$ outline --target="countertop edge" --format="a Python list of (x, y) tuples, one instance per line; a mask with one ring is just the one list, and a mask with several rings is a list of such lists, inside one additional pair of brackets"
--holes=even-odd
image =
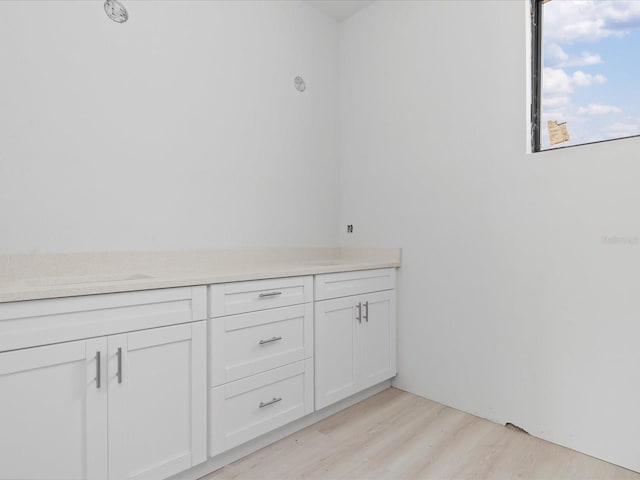
[(171, 275), (167, 274), (165, 278), (157, 278), (110, 283), (102, 285), (81, 285), (77, 284), (42, 288), (14, 289), (6, 288), (4, 293), (0, 288), (0, 304), (5, 303), (59, 298), (152, 290), (170, 288), (205, 286), (211, 284), (301, 276), (314, 275), (386, 268), (397, 268), (401, 267), (401, 262), (368, 262), (364, 261), (360, 263), (351, 263), (323, 266), (298, 266), (279, 269), (275, 266), (263, 270), (235, 272), (216, 274), (187, 273)]

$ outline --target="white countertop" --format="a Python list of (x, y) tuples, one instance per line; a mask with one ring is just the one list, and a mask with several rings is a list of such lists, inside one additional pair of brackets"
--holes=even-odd
[(0, 256), (0, 302), (7, 302), (97, 294), (189, 286), (272, 278), (309, 275), (401, 266), (401, 250), (397, 248), (317, 248), (312, 249), (237, 249), (194, 252), (153, 252), (10, 255)]

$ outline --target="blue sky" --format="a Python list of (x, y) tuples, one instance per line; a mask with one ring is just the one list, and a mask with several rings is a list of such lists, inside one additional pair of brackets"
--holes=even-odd
[(541, 143), (541, 149), (553, 148), (548, 144), (547, 121), (554, 120), (566, 123), (572, 140), (556, 146), (573, 145), (640, 134), (640, 60), (640, 0), (553, 0), (543, 5), (543, 69)]

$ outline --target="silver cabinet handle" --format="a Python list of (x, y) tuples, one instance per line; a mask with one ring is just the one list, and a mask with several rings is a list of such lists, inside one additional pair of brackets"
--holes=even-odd
[(281, 340), (282, 338), (281, 336), (275, 337), (275, 336), (270, 339), (262, 340), (259, 341), (260, 346), (261, 345), (267, 344)]
[(96, 366), (96, 379), (95, 377), (96, 384), (96, 388), (99, 389), (101, 388), (101, 352), (97, 351), (95, 356)]
[(280, 402), (283, 399), (281, 398), (276, 398), (274, 397), (271, 401), (265, 402), (261, 402), (259, 406), (259, 408), (263, 408), (270, 405)]
[(273, 292), (265, 293), (261, 293), (259, 294), (259, 298), (265, 298), (278, 296), (283, 294), (282, 293), (281, 291), (275, 291)]
[(358, 313), (356, 318), (359, 322), (360, 324), (362, 321), (362, 304), (360, 301), (357, 305)]
[(117, 351), (117, 377), (118, 383), (122, 383), (122, 348), (119, 347)]
[(365, 312), (363, 316), (364, 319), (367, 323), (369, 319), (369, 305), (368, 301), (365, 301), (364, 305), (365, 307)]

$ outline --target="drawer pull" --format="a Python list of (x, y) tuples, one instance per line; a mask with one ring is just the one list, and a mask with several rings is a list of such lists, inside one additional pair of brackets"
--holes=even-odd
[(266, 298), (278, 296), (283, 294), (282, 293), (281, 291), (273, 291), (275, 292), (264, 293), (260, 293), (259, 296), (261, 298)]
[(271, 401), (265, 402), (261, 402), (259, 406), (259, 408), (263, 408), (276, 403), (280, 402), (283, 399), (281, 398), (276, 398), (274, 397)]
[(260, 340), (259, 343), (261, 345), (267, 344), (278, 341), (282, 339), (280, 336), (276, 337), (275, 336), (270, 339), (264, 340)]

